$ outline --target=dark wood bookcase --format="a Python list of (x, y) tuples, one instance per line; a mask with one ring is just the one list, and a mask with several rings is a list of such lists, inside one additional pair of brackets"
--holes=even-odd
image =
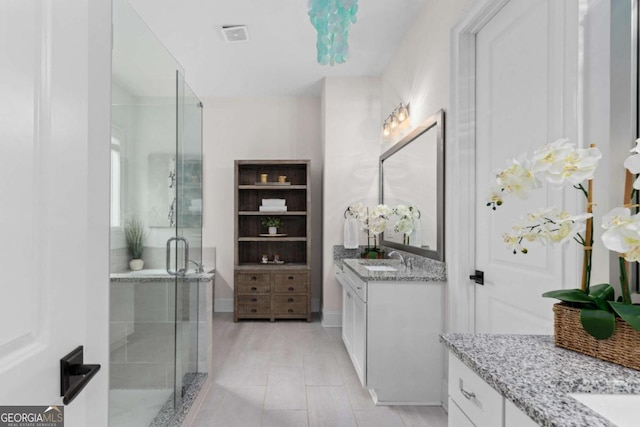
[[(244, 318), (253, 319), (303, 318), (310, 322), (311, 318), (310, 250), (311, 237), (310, 160), (235, 160), (235, 201), (234, 205), (235, 221), (234, 321)], [(286, 199), (287, 212), (259, 212), (262, 199)], [(261, 225), (263, 217), (279, 217), (281, 221), (277, 236), (260, 236), (269, 232)], [(278, 182), (278, 176), (286, 176), (286, 182)], [(263, 174), (267, 174), (267, 183), (260, 182)], [(269, 263), (262, 263), (263, 254), (267, 256)], [(276, 263), (273, 258), (277, 255), (283, 263)]]

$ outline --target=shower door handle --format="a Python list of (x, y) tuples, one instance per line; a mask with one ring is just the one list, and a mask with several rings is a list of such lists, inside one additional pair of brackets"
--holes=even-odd
[[(166, 249), (166, 269), (167, 273), (174, 276), (183, 275), (186, 273), (188, 265), (189, 255), (189, 244), (187, 239), (183, 237), (172, 237), (167, 240)], [(178, 268), (178, 262), (176, 258), (176, 270), (171, 270), (171, 244), (172, 240), (176, 242), (176, 252), (177, 250), (177, 242), (182, 241), (184, 244), (184, 268)]]

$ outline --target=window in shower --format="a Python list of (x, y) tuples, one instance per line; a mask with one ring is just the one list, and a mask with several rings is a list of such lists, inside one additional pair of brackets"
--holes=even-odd
[(116, 126), (112, 126), (111, 149), (111, 227), (114, 228), (121, 228), (122, 222), (122, 156), (121, 152), (124, 138), (124, 131)]

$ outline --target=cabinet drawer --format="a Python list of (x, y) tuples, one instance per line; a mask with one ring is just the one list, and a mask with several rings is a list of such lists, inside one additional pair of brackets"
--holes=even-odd
[(238, 306), (238, 314), (271, 314), (271, 296), (237, 296)]
[(258, 283), (254, 284), (237, 284), (237, 294), (251, 294), (270, 293), (271, 289), (270, 284), (261, 284)]
[(457, 404), (460, 409), (473, 423), (477, 427), (501, 426), (503, 422), (504, 399), (500, 394), (469, 368), (465, 365), (455, 356), (450, 354), (449, 359), (449, 384), (448, 393), (450, 398)]
[(288, 296), (274, 296), (274, 310), (276, 314), (307, 314), (307, 295), (290, 295)]
[(238, 273), (236, 277), (236, 282), (239, 284), (255, 285), (258, 284), (266, 284), (266, 285), (270, 284), (270, 278), (268, 273)]
[(307, 293), (308, 281), (308, 273), (290, 272), (288, 273), (274, 273), (274, 291), (277, 293)]

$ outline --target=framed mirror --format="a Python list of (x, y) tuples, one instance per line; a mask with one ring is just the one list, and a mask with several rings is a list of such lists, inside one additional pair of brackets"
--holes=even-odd
[(440, 110), (422, 123), (395, 145), (380, 156), (379, 167), (379, 202), (395, 209), (382, 236), (380, 244), (444, 262), (444, 111)]

